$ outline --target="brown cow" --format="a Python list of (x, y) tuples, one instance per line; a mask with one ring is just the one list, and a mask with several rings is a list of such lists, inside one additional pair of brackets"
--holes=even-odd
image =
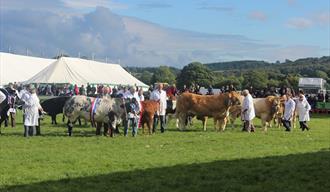
[(280, 97), (273, 96), (269, 96), (265, 98), (258, 98), (253, 100), (254, 104), (255, 111), (256, 117), (260, 118), (262, 122), (263, 130), (266, 131), (272, 119), (276, 117), (277, 113), (280, 111), (281, 107), (281, 102)]
[(228, 116), (230, 107), (236, 105), (241, 105), (240, 99), (240, 95), (234, 91), (230, 93), (226, 93), (215, 95), (199, 95), (191, 93), (184, 93), (178, 97), (177, 101), (176, 114), (179, 120), (179, 125), (180, 129), (185, 129), (185, 121), (188, 115), (191, 114), (201, 117), (213, 117), (215, 122), (215, 126), (216, 130), (220, 130), (224, 131), (226, 124), (226, 117)]
[[(255, 98), (253, 99), (256, 117), (260, 118), (262, 120), (262, 124), (264, 131), (267, 131), (267, 127), (270, 126), (270, 123), (272, 119), (282, 118), (281, 117), (282, 110), (283, 110), (280, 97), (273, 96), (269, 96), (265, 98)], [(237, 106), (236, 108), (232, 107), (232, 109), (231, 107), (232, 113), (230, 113), (230, 121), (232, 125), (233, 125), (236, 119), (240, 114), (240, 110), (241, 106)]]
[[(241, 113), (241, 108), (243, 108), (239, 105), (235, 105), (231, 107), (230, 106), (229, 112), (229, 116), (227, 116), (227, 122), (229, 121), (231, 125), (232, 128), (234, 128), (234, 123), (237, 118), (240, 117)], [(203, 125), (203, 130), (206, 131), (207, 127), (207, 123), (208, 117), (197, 116), (196, 119), (201, 120)], [(215, 120), (214, 122), (214, 126), (215, 126), (217, 122)]]
[[(281, 101), (280, 108), (278, 112), (275, 117), (273, 122), (276, 127), (277, 125), (277, 128), (281, 128), (283, 115), (284, 115), (285, 106), (285, 102), (283, 98), (281, 98), (280, 101)], [(293, 115), (291, 122), (292, 127), (295, 128), (296, 128), (296, 123), (298, 116), (297, 107), (296, 108)], [(297, 106), (297, 102), (296, 105)], [(296, 103), (296, 100), (295, 101)]]
[(141, 104), (142, 108), (141, 113), (141, 121), (142, 131), (144, 134), (144, 124), (147, 124), (148, 130), (150, 135), (151, 133), (152, 135), (152, 131), (154, 118), (155, 113), (158, 111), (159, 107), (159, 102), (151, 100), (145, 100), (147, 101), (142, 101)]

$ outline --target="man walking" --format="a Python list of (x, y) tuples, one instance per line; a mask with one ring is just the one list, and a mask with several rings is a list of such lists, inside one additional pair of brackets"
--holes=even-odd
[(295, 111), (295, 103), (291, 97), (292, 97), (291, 93), (287, 93), (286, 95), (283, 95), (283, 99), (285, 100), (285, 106), (283, 120), (282, 119), (283, 125), (286, 129), (285, 131), (291, 131), (291, 122), (293, 115)]
[(243, 129), (242, 131), (252, 132), (256, 131), (254, 129), (254, 126), (252, 120), (253, 120), (255, 116), (255, 112), (254, 108), (253, 99), (251, 95), (247, 89), (244, 89), (242, 93), (244, 97), (242, 109), (242, 119), (244, 122)]

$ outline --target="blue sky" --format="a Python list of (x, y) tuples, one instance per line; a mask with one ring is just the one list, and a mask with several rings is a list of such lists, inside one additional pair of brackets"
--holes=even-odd
[[(209, 1), (191, 0), (143, 1), (124, 0), (119, 2), (127, 5), (127, 8), (114, 10), (114, 12), (124, 15), (132, 16), (140, 18), (170, 27), (215, 34), (234, 34), (243, 35), (251, 38), (283, 44), (306, 44), (325, 47), (329, 47), (329, 23), (329, 19), (330, 1), (326, 0), (234, 0), (230, 1), (218, 0), (207, 0)], [(329, 17), (326, 19), (322, 20), (323, 17)]]
[[(13, 52), (22, 53), (28, 48), (32, 55), (41, 55), (50, 57), (58, 52), (63, 52), (73, 55), (80, 53), (87, 55), (92, 53), (101, 59), (107, 57), (116, 60), (120, 59), (126, 65), (152, 66), (163, 65), (181, 66), (193, 61), (210, 62), (231, 60), (254, 59), (270, 61), (308, 57), (317, 57), (329, 54), (330, 46), (330, 33), (329, 26), (330, 0), (230, 0), (169, 0), (165, 1), (155, 0), (27, 0), (23, 2), (18, 0), (0, 0), (1, 16), (1, 51), (7, 51), (9, 46)], [(71, 41), (70, 46), (66, 43)], [(37, 20), (43, 18), (41, 22)]]

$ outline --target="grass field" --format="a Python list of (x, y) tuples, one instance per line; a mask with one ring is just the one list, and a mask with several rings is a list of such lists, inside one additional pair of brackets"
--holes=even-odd
[[(195, 120), (194, 127), (186, 131), (182, 132), (175, 129), (173, 124), (168, 125), (168, 130), (163, 134), (157, 133), (152, 136), (143, 135), (139, 134), (137, 138), (120, 136), (113, 138), (94, 136), (95, 130), (89, 127), (74, 128), (74, 137), (67, 137), (64, 125), (52, 126), (48, 117), (42, 122), (42, 136), (28, 138), (24, 138), (22, 124), (18, 124), (16, 128), (2, 128), (3, 133), (0, 137), (0, 191), (15, 191), (22, 192), (31, 191), (41, 192), (58, 191), (62, 192), (83, 191), (254, 191), (314, 191), (321, 192), (330, 190), (330, 116), (313, 116), (310, 123), (311, 131), (302, 133), (298, 128), (287, 134), (283, 129), (270, 128), (268, 133), (263, 133), (259, 127), (256, 133), (243, 133), (238, 126), (234, 129), (229, 128), (223, 133), (218, 133), (210, 128), (207, 132), (203, 132), (201, 123)], [(261, 125), (257, 119), (254, 124)], [(209, 128), (214, 123), (210, 121)]]

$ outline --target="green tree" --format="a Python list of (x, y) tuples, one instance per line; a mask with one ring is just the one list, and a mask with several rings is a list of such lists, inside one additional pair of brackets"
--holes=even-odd
[(152, 83), (152, 81), (153, 73), (152, 73), (148, 71), (143, 71), (143, 72), (139, 78), (141, 81), (148, 85), (151, 85)]
[(298, 88), (299, 76), (297, 75), (288, 75), (287, 78), (286, 78), (291, 88), (296, 89), (294, 90), (298, 90)]
[(325, 72), (324, 71), (316, 70), (315, 73), (316, 77), (322, 78), (327, 80), (328, 78), (328, 74)]
[(176, 82), (176, 78), (172, 71), (169, 67), (165, 66), (160, 66), (154, 73), (152, 77), (152, 83), (161, 82), (165, 83), (174, 84)]
[(248, 71), (248, 72), (244, 74), (244, 80), (242, 84), (243, 87), (241, 88), (248, 88), (252, 86), (253, 88), (258, 89), (263, 89), (267, 87), (268, 79), (267, 74), (264, 72), (259, 71), (255, 71), (251, 70), (253, 71)]
[(206, 87), (214, 84), (215, 76), (213, 72), (208, 68), (204, 65), (199, 62), (193, 62), (184, 67), (179, 75), (178, 74), (177, 80), (177, 84), (179, 88), (183, 88), (184, 85), (188, 86), (188, 87), (192, 85), (198, 85)]

